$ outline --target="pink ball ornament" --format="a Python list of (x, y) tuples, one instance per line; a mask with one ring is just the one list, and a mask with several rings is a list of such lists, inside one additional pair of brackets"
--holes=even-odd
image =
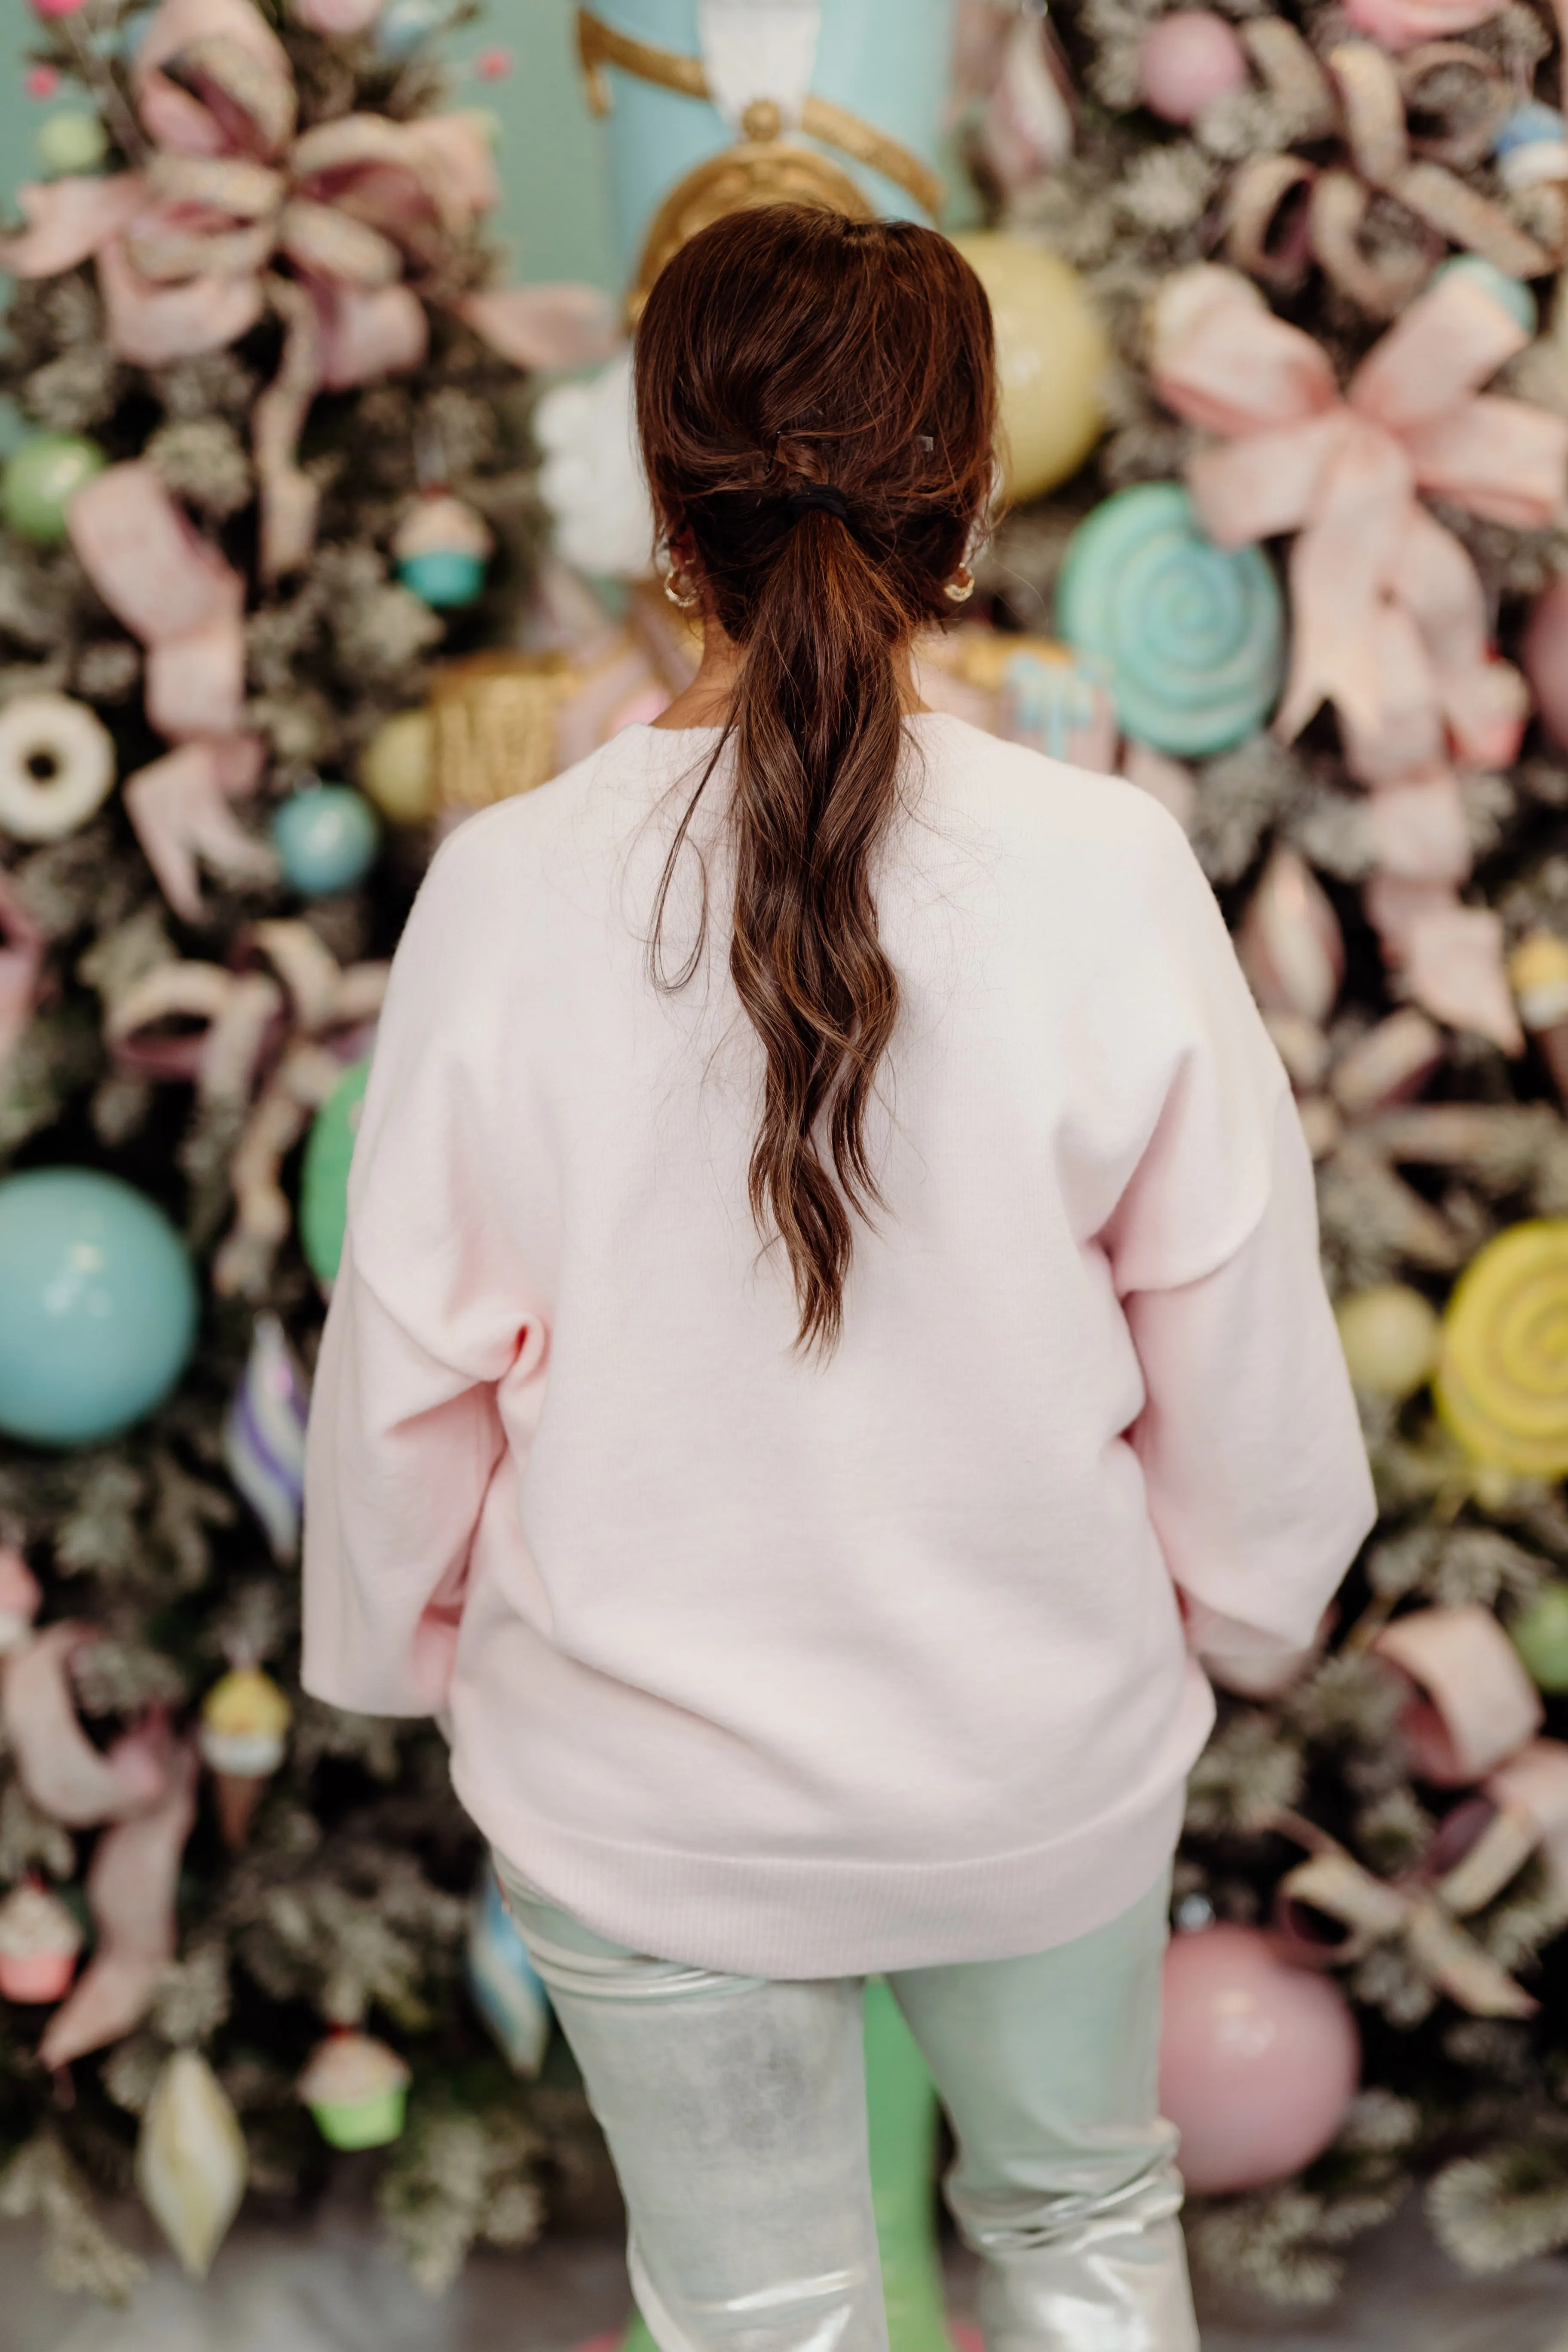
[(1144, 105), (1165, 121), (1184, 125), (1194, 121), (1214, 100), (1247, 87), (1249, 77), (1246, 54), (1235, 30), (1225, 19), (1208, 10), (1184, 8), (1158, 19), (1145, 37), (1137, 60), (1140, 92)]
[(1538, 598), (1526, 629), (1522, 647), (1522, 663), (1544, 727), (1560, 749), (1568, 749), (1568, 578), (1560, 577)]
[(1321, 2153), (1336, 2136), (1360, 2080), (1360, 2042), (1349, 2005), (1339, 1987), (1323, 1976), (1284, 1964), (1262, 1932), (1222, 1924), (1173, 1938), (1165, 1960), (1160, 2091), (1161, 2110), (1182, 2132), (1179, 2162), (1190, 2190), (1199, 2194), (1227, 2193), (1287, 2178)]
[(85, 4), (85, 0), (32, 0), (33, 10), (39, 17), (47, 20), (61, 18), (77, 13)]

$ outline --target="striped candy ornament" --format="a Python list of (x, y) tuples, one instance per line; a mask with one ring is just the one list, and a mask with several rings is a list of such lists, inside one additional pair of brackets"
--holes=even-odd
[(515, 2072), (527, 2078), (538, 2074), (551, 2032), (552, 2013), (546, 1990), (532, 1964), (525, 1943), (509, 1912), (492, 1865), (486, 1862), (471, 1902), (465, 1971), (470, 1998)]
[(278, 1315), (268, 1310), (257, 1316), (247, 1366), (223, 1423), (223, 1452), (229, 1475), (264, 1526), (277, 1559), (286, 1562), (297, 1553), (300, 1534), (308, 1393)]

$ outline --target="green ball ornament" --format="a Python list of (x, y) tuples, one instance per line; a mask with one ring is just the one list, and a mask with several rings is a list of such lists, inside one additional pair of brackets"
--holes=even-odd
[(124, 1432), (154, 1409), (178, 1383), (195, 1347), (199, 1318), (197, 1285), (182, 1238), (159, 1207), (122, 1180), (84, 1167), (28, 1170), (0, 1181), (0, 1433), (35, 1444), (62, 1448), (99, 1442)]
[(1075, 653), (1093, 656), (1109, 667), (1120, 722), (1126, 736), (1176, 757), (1204, 757), (1239, 743), (1264, 725), (1278, 698), (1284, 675), (1285, 616), (1281, 593), (1268, 558), (1256, 547), (1223, 551), (1202, 533), (1187, 489), (1177, 482), (1141, 484), (1110, 497), (1076, 529), (1067, 548), (1057, 591), (1058, 630)]
[(368, 1056), (350, 1066), (315, 1115), (308, 1138), (301, 1166), (299, 1230), (302, 1250), (313, 1274), (323, 1287), (330, 1287), (338, 1274), (346, 1228), (348, 1176), (371, 1063)]
[(1561, 1580), (1547, 1582), (1510, 1628), (1511, 1638), (1529, 1674), (1542, 1691), (1552, 1695), (1568, 1694), (1568, 1580)]
[(109, 140), (100, 117), (85, 110), (65, 110), (49, 114), (40, 124), (35, 137), (35, 151), (45, 170), (53, 174), (76, 174), (94, 172), (102, 164), (108, 152)]
[(8, 457), (0, 477), (0, 519), (20, 537), (38, 545), (58, 544), (67, 537), (68, 504), (78, 490), (104, 469), (108, 462), (103, 449), (86, 436), (60, 434), (38, 434), (23, 442)]

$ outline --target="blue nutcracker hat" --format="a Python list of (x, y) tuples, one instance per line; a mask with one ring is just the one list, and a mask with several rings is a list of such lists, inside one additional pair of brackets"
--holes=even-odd
[(660, 267), (695, 231), (731, 210), (791, 199), (867, 219), (881, 215), (931, 217), (941, 208), (943, 190), (935, 164), (950, 79), (955, 0), (600, 0), (577, 11), (578, 47), (592, 110), (613, 120), (609, 173), (617, 234), (629, 280), (628, 306), (635, 319)]

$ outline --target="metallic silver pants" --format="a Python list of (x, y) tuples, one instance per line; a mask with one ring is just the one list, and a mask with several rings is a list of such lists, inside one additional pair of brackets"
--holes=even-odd
[[(626, 2195), (633, 2292), (660, 2352), (889, 2352), (868, 2164), (860, 1981), (742, 1979), (632, 1953), (601, 1937), (522, 1885), (498, 1854), (497, 1868), (511, 1910), (575, 2054)], [(1168, 1891), (1163, 1881), (1118, 1920), (1079, 1940), (1030, 1957), (898, 1972), (889, 1979), (951, 2117), (959, 2151), (944, 2187), (958, 2229), (982, 2262), (979, 2315), (987, 2352), (1198, 2352), (1181, 2233), (1174, 2129), (1158, 2116), (1155, 2099), (1160, 1979)]]

